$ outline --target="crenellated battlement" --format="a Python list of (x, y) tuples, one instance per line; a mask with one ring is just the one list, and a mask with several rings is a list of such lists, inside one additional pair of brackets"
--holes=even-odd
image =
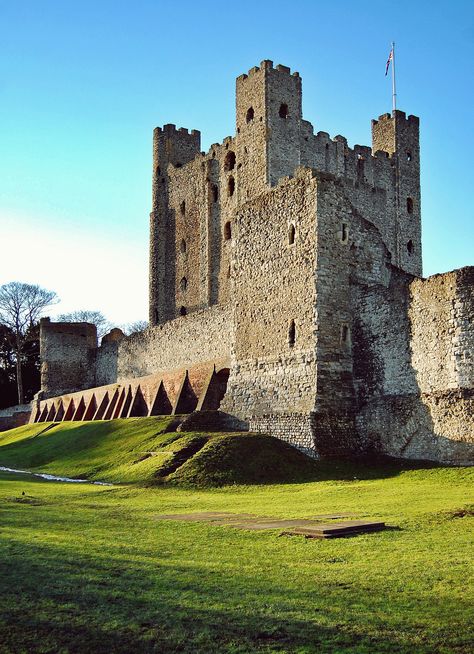
[(379, 123), (377, 122), (389, 121), (393, 119), (403, 120), (416, 125), (419, 124), (419, 117), (412, 115), (408, 115), (408, 118), (405, 112), (400, 110), (395, 110), (391, 113), (385, 113), (379, 116), (378, 119), (372, 119), (372, 125)]
[(281, 64), (277, 64), (274, 68), (273, 61), (269, 60), (263, 60), (259, 66), (255, 66), (250, 69), (247, 74), (244, 73), (237, 77), (237, 82), (243, 81), (249, 78), (262, 71), (268, 71), (272, 70), (280, 72), (298, 78), (300, 77), (299, 72), (295, 71), (292, 74), (290, 67), (285, 66)]
[(164, 134), (169, 137), (173, 136), (175, 134), (196, 136), (200, 136), (201, 134), (200, 130), (193, 129), (189, 130), (189, 129), (183, 127), (177, 128), (175, 124), (166, 124), (162, 127), (155, 127), (154, 133), (159, 134)]

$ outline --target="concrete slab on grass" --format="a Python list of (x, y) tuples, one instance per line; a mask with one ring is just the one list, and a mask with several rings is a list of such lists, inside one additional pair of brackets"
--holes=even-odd
[[(208, 522), (218, 525), (249, 530), (260, 530), (283, 529), (280, 535), (299, 535), (309, 538), (334, 538), (383, 530), (386, 523), (379, 521), (357, 520), (350, 520), (340, 521), (341, 517), (348, 517), (352, 514), (327, 514), (323, 516), (315, 516), (311, 519), (283, 519), (267, 517), (261, 517), (247, 513), (205, 512), (197, 512), (186, 514), (164, 514), (155, 516), (155, 520), (165, 520), (189, 522)], [(321, 522), (321, 520), (333, 520), (339, 520), (339, 522)]]

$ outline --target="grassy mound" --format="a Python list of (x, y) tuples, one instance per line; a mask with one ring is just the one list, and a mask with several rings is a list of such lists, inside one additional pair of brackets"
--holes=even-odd
[(272, 437), (254, 434), (212, 434), (175, 431), (175, 417), (150, 417), (91, 422), (44, 423), (25, 426), (0, 434), (0, 466), (47, 473), (74, 478), (127, 483), (145, 482), (178, 484), (203, 487), (238, 484), (302, 481), (316, 478), (317, 465), (313, 460), (286, 444)]
[(296, 481), (306, 481), (317, 478), (318, 465), (315, 461), (286, 443), (267, 435), (247, 433), (245, 434), (233, 434), (213, 435), (195, 455), (191, 457), (172, 474), (167, 478), (170, 482), (200, 487), (240, 484), (282, 483)]

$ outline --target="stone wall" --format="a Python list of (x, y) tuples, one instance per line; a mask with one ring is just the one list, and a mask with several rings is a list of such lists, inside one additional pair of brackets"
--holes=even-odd
[[(117, 381), (182, 368), (186, 368), (208, 362), (221, 366), (228, 365), (230, 360), (230, 350), (232, 338), (230, 312), (224, 308), (216, 306), (210, 309), (195, 312), (125, 338), (118, 344)], [(98, 357), (99, 363), (102, 355), (100, 351)], [(101, 380), (105, 379), (104, 373)]]
[(41, 384), (41, 392), (45, 398), (63, 394), (74, 390), (89, 388), (95, 385), (95, 372), (97, 345), (97, 331), (95, 325), (84, 323), (51, 323), (49, 318), (42, 318), (40, 324)]
[(243, 207), (236, 216), (233, 246), (233, 271), (232, 286), (234, 301), (235, 340), (233, 345), (231, 373), (223, 409), (240, 417), (309, 412), (313, 409), (316, 383), (315, 338), (315, 308), (316, 294), (314, 277), (316, 200), (315, 183), (309, 171), (302, 171), (301, 177), (291, 180), (284, 180), (272, 191)]
[(357, 431), (362, 445), (395, 456), (426, 459), (461, 464), (474, 460), (474, 380), (472, 356), (474, 340), (474, 268), (468, 268), (424, 279), (413, 279), (400, 271), (392, 269), (388, 286), (375, 285), (370, 288), (356, 284), (353, 288), (353, 302), (356, 321), (353, 335), (354, 371), (357, 394)]
[(474, 387), (474, 266), (443, 274), (435, 275), (425, 280), (414, 280), (410, 287), (410, 305), (408, 313), (411, 327), (411, 335), (412, 364), (416, 374), (417, 383), (421, 392), (445, 391), (450, 389)]
[(0, 410), (0, 432), (18, 427), (28, 423), (31, 413), (31, 404), (26, 404), (24, 405), (18, 405)]

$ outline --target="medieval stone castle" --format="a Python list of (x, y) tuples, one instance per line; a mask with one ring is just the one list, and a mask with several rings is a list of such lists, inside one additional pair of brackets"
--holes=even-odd
[(300, 74), (266, 60), (236, 80), (236, 133), (201, 153), (199, 132), (168, 125), (153, 131), (153, 203), (150, 220), (150, 328), (127, 337), (115, 329), (98, 345), (94, 325), (41, 322), (42, 388), (30, 420), (100, 420), (121, 417), (219, 410), (237, 425), (277, 436), (320, 456), (373, 450), (397, 456), (460, 463), (474, 461), (474, 266), (422, 279), (420, 196), (419, 118), (397, 111), (372, 121), (372, 147), (348, 145), (345, 137), (315, 131), (303, 117)]

